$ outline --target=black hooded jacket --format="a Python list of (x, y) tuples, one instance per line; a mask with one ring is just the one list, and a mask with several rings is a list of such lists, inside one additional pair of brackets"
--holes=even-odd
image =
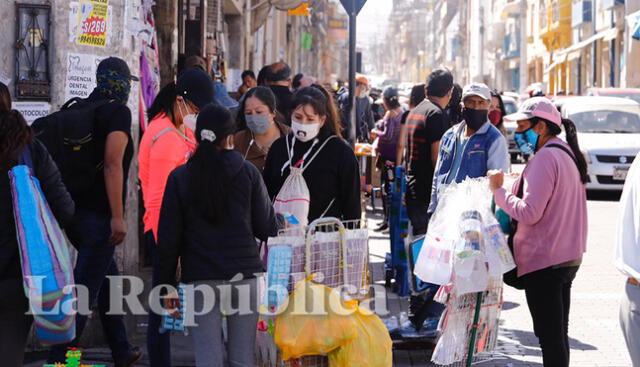
[(260, 173), (254, 165), (244, 160), (240, 153), (230, 150), (225, 150), (221, 152), (225, 170), (231, 179), (231, 186), (228, 195), (229, 214), (221, 224), (213, 225), (194, 209), (192, 196), (190, 181), (192, 174), (189, 162), (173, 170), (168, 179), (161, 208), (157, 241), (160, 254), (160, 284), (176, 285), (175, 276), (179, 256), (181, 260), (183, 282), (190, 282), (202, 280), (229, 280), (239, 273), (243, 274), (244, 278), (253, 278), (255, 273), (263, 272), (263, 267), (259, 257), (259, 251), (255, 238), (264, 240), (277, 234), (277, 224), (275, 215)]
[[(353, 151), (346, 141), (340, 138), (332, 138), (303, 172), (303, 176), (308, 187), (310, 196), (310, 204), (308, 218), (309, 222), (319, 218), (326, 211), (325, 217), (334, 217), (344, 220), (355, 220), (361, 218), (360, 185), (360, 176), (358, 162)], [(295, 138), (292, 134), (278, 139), (271, 146), (265, 163), (264, 176), (270, 197), (274, 199), (282, 187), (290, 172), (289, 166), (282, 170), (283, 165), (289, 160), (285, 138), (289, 140), (289, 147)], [(298, 162), (313, 145), (313, 141), (304, 142), (296, 141), (294, 146), (293, 161)], [(312, 158), (331, 133), (322, 128), (317, 138), (319, 141), (308, 156), (308, 160)]]
[[(0, 167), (0, 291), (7, 295), (4, 291), (11, 288), (21, 290), (22, 282), (22, 276), (13, 207), (8, 171), (18, 163), (14, 162), (6, 167)], [(58, 168), (43, 145), (38, 141), (34, 139), (27, 145), (32, 157), (34, 176), (39, 180), (42, 191), (53, 214), (61, 226), (68, 224), (72, 218), (75, 210), (75, 205), (62, 181)], [(0, 310), (4, 309), (0, 305)]]

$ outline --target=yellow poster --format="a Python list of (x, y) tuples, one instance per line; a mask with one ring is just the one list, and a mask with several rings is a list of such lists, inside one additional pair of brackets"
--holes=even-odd
[(105, 47), (107, 38), (108, 26), (108, 4), (109, 0), (80, 0), (79, 4), (78, 21), (78, 35), (76, 41), (77, 44), (101, 47)]

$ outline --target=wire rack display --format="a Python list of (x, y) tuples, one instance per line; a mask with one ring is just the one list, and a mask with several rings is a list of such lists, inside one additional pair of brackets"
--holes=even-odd
[[(486, 353), (493, 351), (497, 345), (500, 313), (503, 301), (502, 294), (502, 277), (490, 277), (488, 289), (484, 292), (467, 294), (456, 297), (452, 292), (442, 297), (439, 301), (446, 301), (447, 308), (440, 321), (441, 336), (434, 351), (432, 360), (435, 364), (459, 367), (466, 366), (491, 359)], [(476, 314), (477, 305), (480, 304), (480, 311)], [(469, 362), (469, 355), (473, 356)]]
[[(366, 226), (361, 220), (341, 221), (335, 218), (322, 218), (313, 222), (306, 227), (292, 227), (280, 231), (277, 237), (269, 239), (268, 290), (275, 284), (286, 285), (287, 293), (291, 293), (297, 283), (303, 280), (313, 273), (315, 282), (340, 290), (343, 299), (364, 299), (368, 294), (368, 258), (369, 254), (368, 243), (369, 236)], [(282, 362), (278, 353), (276, 366), (293, 367), (328, 367), (328, 360), (327, 356), (309, 356)], [(269, 296), (269, 308), (273, 309), (281, 303), (283, 295)], [(258, 358), (258, 365), (262, 367), (276, 367)]]

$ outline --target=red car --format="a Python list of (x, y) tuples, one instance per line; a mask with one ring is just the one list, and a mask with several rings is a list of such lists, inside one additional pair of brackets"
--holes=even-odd
[(599, 96), (614, 97), (625, 98), (633, 100), (640, 103), (640, 88), (591, 88), (587, 90), (587, 96)]

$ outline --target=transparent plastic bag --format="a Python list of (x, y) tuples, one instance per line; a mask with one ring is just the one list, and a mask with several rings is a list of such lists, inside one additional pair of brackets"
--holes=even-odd
[(329, 367), (391, 367), (393, 362), (392, 353), (392, 341), (387, 330), (381, 319), (369, 310), (362, 308), (357, 305), (357, 301), (349, 301), (346, 306), (354, 311), (351, 317), (354, 319), (357, 331), (357, 337), (329, 354)]
[(282, 354), (282, 360), (314, 355), (325, 355), (342, 346), (357, 336), (356, 321), (349, 315), (353, 311), (347, 309), (341, 299), (339, 293), (326, 286), (312, 282), (313, 276), (309, 276), (297, 285), (289, 297), (283, 312), (277, 316), (275, 326), (275, 342)]
[(451, 280), (453, 265), (454, 241), (435, 237), (427, 233), (421, 250), (418, 256), (414, 270), (414, 274), (421, 280), (425, 282), (441, 285), (447, 285)]

